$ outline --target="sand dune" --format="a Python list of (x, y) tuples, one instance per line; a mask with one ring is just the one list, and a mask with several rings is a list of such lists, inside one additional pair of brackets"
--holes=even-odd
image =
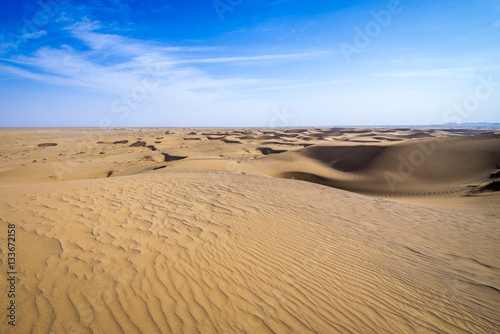
[[(412, 194), (436, 192), (444, 192), (462, 189), (468, 185), (484, 181), (492, 171), (496, 170), (500, 160), (500, 136), (470, 137), (463, 137), (408, 141), (401, 143), (387, 143), (376, 145), (317, 145), (288, 153), (279, 157), (269, 158), (284, 160), (288, 157), (288, 162), (282, 162), (280, 167), (275, 167), (275, 176), (302, 178), (317, 177), (320, 183), (356, 192), (386, 194)], [(316, 161), (319, 165), (303, 164), (303, 157)]]
[[(500, 136), (480, 130), (451, 132), (440, 129), (356, 129), (328, 128), (271, 130), (149, 129), (98, 130), (86, 129), (21, 130), (0, 132), (0, 222), (5, 232), (8, 224), (15, 224), (17, 237), (16, 328), (6, 324), (4, 312), (1, 333), (444, 333), (494, 333), (500, 331), (500, 260), (497, 255), (500, 242), (500, 199), (499, 192)], [(297, 146), (276, 144), (261, 146), (263, 135), (284, 139), (297, 138)], [(7, 268), (7, 235), (3, 231), (0, 235), (0, 268)], [(377, 137), (379, 142), (356, 143), (351, 140)], [(311, 146), (302, 147), (300, 137), (310, 137)], [(7, 291), (8, 280), (0, 280), (0, 290)], [(390, 176), (400, 181), (391, 190)], [(37, 147), (50, 142), (58, 146)], [(420, 131), (426, 134), (407, 139)], [(183, 140), (196, 135), (200, 140)], [(136, 141), (145, 143), (131, 148)], [(2, 304), (8, 303), (3, 293)]]
[[(443, 212), (380, 200), (307, 183), (296, 186), (297, 181), (273, 179), (259, 176), (193, 171), (159, 172), (99, 180), (73, 181), (64, 185), (17, 186), (1, 196), (3, 222), (19, 222), (20, 243), (19, 322), (18, 332), (114, 332), (141, 333), (193, 332), (339, 332), (492, 332), (500, 326), (498, 313), (500, 262), (495, 254), (499, 242), (498, 219)], [(476, 234), (467, 233), (473, 225)]]

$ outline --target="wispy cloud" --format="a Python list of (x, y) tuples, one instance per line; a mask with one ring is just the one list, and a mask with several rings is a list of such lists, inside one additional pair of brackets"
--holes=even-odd
[(28, 40), (33, 39), (37, 39), (48, 34), (45, 30), (40, 30), (32, 33), (26, 33), (20, 36), (20, 38), (14, 39), (15, 41), (3, 43), (0, 43), (0, 53), (2, 53), (10, 49), (16, 48), (22, 43), (27, 41)]
[(500, 20), (498, 20), (494, 22), (493, 25), (486, 29), (484, 30), (486, 31), (490, 31), (500, 28)]
[(348, 79), (344, 80), (333, 80), (325, 81), (311, 82), (288, 85), (276, 86), (261, 87), (252, 89), (254, 91), (272, 91), (281, 90), (298, 89), (312, 87), (331, 85), (333, 85), (345, 83), (355, 81), (355, 79)]
[(413, 71), (399, 71), (373, 74), (373, 76), (380, 77), (418, 77), (439, 76), (454, 76), (462, 74), (466, 72), (470, 72), (476, 69), (472, 67), (467, 67), (465, 68), (444, 68), (427, 70)]
[(174, 62), (177, 64), (192, 63), (230, 63), (239, 62), (258, 61), (275, 60), (298, 59), (307, 58), (313, 56), (322, 54), (329, 53), (329, 51), (322, 51), (324, 52), (302, 53), (287, 54), (269, 55), (250, 56), (230, 57), (209, 58), (199, 59), (187, 59)]
[[(230, 78), (219, 78), (196, 67), (197, 64), (251, 63), (266, 61), (296, 61), (306, 59), (325, 52), (320, 52), (243, 56), (213, 57), (193, 57), (201, 52), (205, 53), (213, 48), (190, 47), (165, 45), (155, 42), (138, 40), (115, 34), (100, 33), (101, 23), (85, 19), (66, 28), (72, 37), (86, 45), (89, 49), (79, 50), (63, 44), (59, 48), (41, 47), (29, 55), (14, 56), (8, 59), (1, 59), (0, 72), (10, 76), (40, 81), (49, 84), (79, 87), (91, 90), (118, 94), (131, 88), (139, 82), (152, 76), (162, 84), (161, 94), (165, 94), (165, 89), (198, 92), (202, 90), (216, 94), (222, 91), (229, 92), (257, 85), (266, 78), (251, 78), (234, 76)], [(286, 87), (277, 87), (273, 89), (286, 89)], [(296, 88), (296, 84), (289, 87)]]
[(44, 30), (39, 30), (41, 31), (36, 31), (38, 32), (24, 34), (22, 37), (26, 39), (33, 39), (40, 38), (40, 37), (45, 35), (48, 33)]

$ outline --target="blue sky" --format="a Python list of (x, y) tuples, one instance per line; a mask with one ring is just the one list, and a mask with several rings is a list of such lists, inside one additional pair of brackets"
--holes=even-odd
[(500, 3), (496, 0), (452, 1), (405, 0), (393, 1), (214, 0), (204, 1), (49, 0), (33, 1), (3, 0), (0, 5), (0, 126), (121, 126), (244, 127), (367, 125), (407, 125), (476, 122), (500, 122)]

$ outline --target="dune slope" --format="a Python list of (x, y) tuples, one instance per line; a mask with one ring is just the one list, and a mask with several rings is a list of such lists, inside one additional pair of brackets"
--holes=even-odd
[[(19, 244), (18, 327), (4, 329), (9, 333), (92, 333), (176, 333), (183, 332), (228, 333), (492, 333), (500, 329), (500, 261), (497, 255), (500, 238), (498, 216), (447, 212), (386, 201), (306, 182), (227, 172), (163, 169), (151, 173), (92, 180), (83, 180), (44, 184), (3, 186), (0, 195), (1, 225), (13, 222), (17, 225)], [(5, 234), (1, 234), (1, 251), (5, 251)], [(5, 292), (7, 282), (2, 279), (0, 289)], [(5, 257), (2, 253), (0, 266), (5, 267)]]
[(278, 155), (267, 157), (259, 169), (272, 176), (305, 180), (357, 192), (375, 194), (401, 194), (440, 193), (460, 190), (469, 185), (484, 182), (500, 165), (500, 135), (486, 135), (428, 139), (420, 139), (394, 143), (384, 143), (361, 145), (321, 144)]

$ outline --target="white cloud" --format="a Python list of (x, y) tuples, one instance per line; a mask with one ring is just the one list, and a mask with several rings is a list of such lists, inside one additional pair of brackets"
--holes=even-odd
[(461, 74), (461, 73), (474, 71), (476, 69), (471, 67), (465, 68), (446, 68), (426, 70), (416, 71), (407, 71), (379, 73), (374, 74), (373, 76), (382, 77), (416, 77), (439, 76), (456, 76)]
[(16, 49), (19, 45), (27, 40), (32, 39), (36, 39), (48, 34), (45, 30), (41, 30), (31, 33), (27, 33), (17, 37), (17, 41), (11, 42), (0, 43), (0, 53), (4, 53), (11, 49)]
[(22, 35), (22, 38), (29, 39), (34, 39), (38, 38), (47, 34), (48, 33), (44, 30), (41, 30), (33, 33), (29, 33)]
[(354, 79), (349, 79), (347, 80), (334, 80), (326, 81), (312, 82), (296, 84), (281, 86), (273, 86), (257, 88), (253, 89), (255, 91), (267, 91), (282, 90), (295, 89), (313, 87), (329, 85), (333, 85), (345, 83), (355, 81)]
[(489, 27), (483, 30), (483, 32), (487, 32), (498, 29), (499, 27), (500, 29), (500, 20), (495, 21), (490, 27)]
[(77, 22), (70, 26), (66, 28), (67, 30), (76, 31), (91, 31), (98, 30), (102, 28), (100, 21), (92, 21), (86, 17), (84, 17), (81, 21)]
[(210, 58), (198, 59), (188, 59), (177, 61), (176, 64), (189, 63), (229, 63), (238, 62), (259, 61), (274, 60), (297, 59), (306, 58), (312, 56), (327, 53), (325, 52), (316, 52), (314, 53), (303, 53), (287, 54), (269, 55), (251, 56), (229, 57)]
[[(167, 95), (171, 92), (182, 95), (180, 92), (210, 95), (227, 97), (231, 95), (235, 96), (243, 89), (258, 87), (265, 79), (252, 79), (245, 77), (217, 78), (196, 67), (197, 64), (208, 63), (215, 64), (270, 61), (288, 61), (305, 59), (325, 52), (313, 53), (300, 53), (269, 55), (192, 58), (194, 53), (211, 51), (217, 48), (207, 48), (164, 45), (154, 42), (138, 40), (119, 35), (100, 33), (101, 26), (99, 22), (85, 19), (66, 28), (74, 37), (88, 46), (88, 50), (76, 50), (66, 45), (57, 48), (45, 47), (39, 49), (29, 56), (16, 56), (10, 59), (2, 59), (8, 64), (0, 66), (0, 71), (11, 75), (57, 85), (74, 86), (96, 91), (120, 94), (128, 91), (144, 80), (153, 78), (162, 85), (148, 96), (152, 99)], [(282, 86), (274, 89), (287, 89)], [(297, 87), (290, 84), (290, 88)]]

